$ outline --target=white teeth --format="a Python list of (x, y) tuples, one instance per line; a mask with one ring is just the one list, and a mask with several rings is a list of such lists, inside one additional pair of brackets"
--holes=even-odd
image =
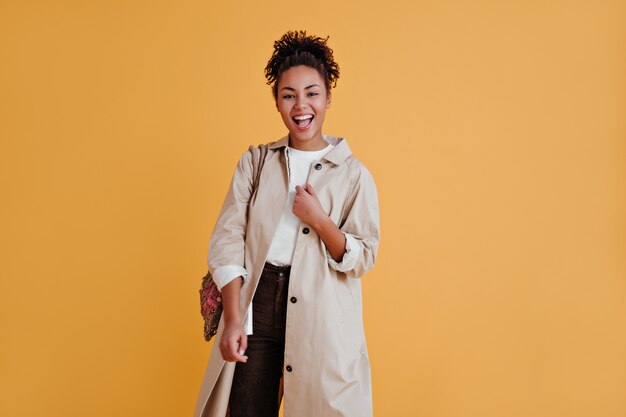
[(308, 114), (310, 115), (295, 116), (294, 119), (297, 120), (305, 120), (313, 117), (313, 115), (312, 115)]

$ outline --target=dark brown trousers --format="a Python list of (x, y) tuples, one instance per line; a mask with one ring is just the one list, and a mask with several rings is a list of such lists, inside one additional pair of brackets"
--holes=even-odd
[(237, 362), (229, 400), (230, 417), (277, 417), (282, 393), (282, 380), (284, 356), (286, 314), (290, 266), (277, 266), (266, 263), (253, 298), (253, 334), (248, 336), (248, 346), (246, 352), (248, 359), (247, 363)]

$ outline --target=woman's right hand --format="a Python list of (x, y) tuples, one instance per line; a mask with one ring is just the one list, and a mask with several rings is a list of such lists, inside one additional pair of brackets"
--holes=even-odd
[(240, 294), (243, 278), (239, 277), (234, 279), (222, 288), (222, 301), (223, 305), (222, 320), (224, 320), (224, 327), (220, 339), (219, 348), (223, 359), (230, 362), (247, 362), (248, 357), (244, 355), (247, 348), (247, 334), (242, 325), (239, 314), (239, 309)]
[(226, 322), (220, 340), (219, 348), (223, 359), (230, 362), (247, 362), (248, 357), (244, 354), (247, 347), (247, 335), (241, 323), (237, 322), (231, 322), (233, 323)]

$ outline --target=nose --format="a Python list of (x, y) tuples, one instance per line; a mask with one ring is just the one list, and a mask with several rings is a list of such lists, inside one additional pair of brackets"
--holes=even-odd
[(295, 107), (298, 108), (302, 108), (306, 106), (307, 105), (307, 101), (306, 97), (302, 96), (298, 96), (296, 99)]

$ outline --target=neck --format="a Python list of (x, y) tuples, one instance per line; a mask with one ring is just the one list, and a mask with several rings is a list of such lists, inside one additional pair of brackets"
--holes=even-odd
[(317, 151), (326, 148), (328, 144), (320, 133), (320, 135), (310, 140), (306, 141), (301, 141), (295, 140), (289, 135), (288, 143), (290, 147), (298, 150), (307, 151)]

